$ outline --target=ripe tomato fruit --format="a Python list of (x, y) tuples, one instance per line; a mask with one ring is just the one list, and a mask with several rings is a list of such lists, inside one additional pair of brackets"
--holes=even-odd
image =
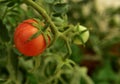
[[(81, 39), (83, 40), (84, 43), (87, 42), (88, 38), (89, 38), (89, 31), (85, 29), (88, 29), (86, 27), (80, 25), (75, 27), (75, 31), (83, 32), (83, 33), (79, 34), (79, 37), (81, 37), (81, 39), (80, 38), (74, 38), (74, 40), (73, 43), (78, 45), (84, 44), (82, 43)], [(85, 31), (84, 33), (83, 31)], [(85, 31), (86, 30), (86, 31)]]
[[(28, 41), (31, 36), (35, 34), (38, 30), (38, 29), (34, 27), (31, 23), (39, 23), (35, 20), (33, 19), (29, 19), (24, 21), (20, 24), (19, 24), (14, 33), (14, 39), (15, 47), (23, 54), (27, 56), (36, 56), (40, 54), (45, 50), (47, 45), (46, 42), (45, 38), (44, 38), (43, 34), (41, 34), (37, 37), (32, 39), (33, 40)], [(39, 26), (44, 26), (44, 23), (43, 23)], [(48, 43), (50, 43), (50, 39), (47, 40), (49, 40)]]

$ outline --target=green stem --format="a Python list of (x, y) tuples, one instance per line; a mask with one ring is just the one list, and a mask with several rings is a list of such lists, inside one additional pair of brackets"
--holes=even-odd
[(85, 80), (87, 84), (94, 84), (94, 83), (90, 77), (86, 75), (82, 75), (82, 76)]
[(30, 5), (38, 11), (45, 19), (50, 25), (52, 27), (50, 27), (54, 35), (54, 39), (56, 39), (52, 41), (55, 41), (57, 39), (58, 35), (58, 31), (56, 27), (47, 13), (42, 7), (34, 2), (35, 1), (29, 0), (24, 0), (25, 3)]
[(7, 14), (8, 8), (9, 7), (6, 7), (4, 13), (2, 17), (3, 20)]
[(67, 40), (66, 45), (67, 47), (69, 52), (68, 53), (70, 56), (72, 52), (70, 46), (69, 42)]
[(12, 64), (12, 62), (11, 57), (12, 59), (11, 54), (12, 47), (10, 43), (6, 43), (7, 48), (7, 52), (8, 56), (7, 59), (7, 63), (6, 67), (10, 75), (10, 81), (12, 81), (16, 84), (20, 84), (17, 79), (17, 75)]
[(58, 80), (60, 77), (62, 73), (61, 69), (60, 71), (57, 71), (54, 75), (49, 78), (48, 79), (48, 80), (43, 83), (46, 84), (50, 83), (54, 80)]
[(59, 79), (62, 83), (63, 84), (67, 84), (65, 80), (64, 81), (62, 77), (59, 77)]
[[(54, 38), (52, 42), (51, 41), (51, 45), (55, 42), (58, 37), (60, 37), (64, 40), (65, 40), (68, 51), (69, 56), (71, 54), (71, 50), (70, 45), (68, 39), (65, 34), (66, 34), (70, 31), (72, 30), (72, 26), (67, 30), (65, 32), (61, 33), (58, 31), (57, 27), (56, 27), (47, 13), (42, 7), (33, 1), (31, 0), (24, 0), (25, 3), (28, 4), (38, 11), (44, 18), (47, 22), (48, 23), (49, 23), (51, 27), (50, 27), (53, 34), (54, 34)], [(65, 58), (66, 58), (66, 57), (65, 56)]]
[(66, 42), (66, 46), (68, 51), (68, 54), (64, 57), (64, 61), (67, 57), (68, 59), (69, 54), (70, 56), (72, 52), (70, 45), (69, 40), (63, 33), (61, 33), (59, 34), (62, 39)]
[(35, 63), (35, 66), (31, 72), (33, 73), (39, 68), (40, 64), (40, 56), (36, 56), (34, 59)]
[(17, 5), (15, 4), (14, 6), (10, 8), (6, 6), (4, 13), (2, 17), (2, 19), (4, 19), (8, 13), (9, 12), (14, 9)]
[(10, 78), (3, 84), (10, 84), (12, 80)]
[(63, 32), (64, 35), (68, 34), (71, 30), (72, 31), (74, 26), (72, 25), (70, 25), (68, 29)]
[(73, 32), (75, 33), (71, 33), (70, 37), (73, 38), (75, 37), (73, 36), (79, 35), (79, 32)]

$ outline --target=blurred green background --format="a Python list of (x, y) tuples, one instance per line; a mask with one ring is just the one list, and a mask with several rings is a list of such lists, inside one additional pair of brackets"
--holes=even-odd
[[(75, 25), (77, 22), (81, 22), (79, 23), (88, 27), (90, 31), (90, 38), (85, 47), (81, 46), (77, 46), (73, 45), (73, 53), (71, 57), (71, 59), (72, 59), (77, 62), (80, 66), (86, 66), (88, 69), (88, 74), (92, 77), (95, 82), (95, 84), (120, 84), (120, 1), (118, 0), (83, 0), (83, 2), (80, 0), (71, 0), (70, 5), (71, 3), (70, 9), (68, 13), (70, 22), (74, 23)], [(81, 58), (78, 57), (80, 56)], [(78, 50), (75, 50), (76, 49)]]

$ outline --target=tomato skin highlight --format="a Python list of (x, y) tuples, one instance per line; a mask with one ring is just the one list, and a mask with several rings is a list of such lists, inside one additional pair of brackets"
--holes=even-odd
[[(29, 19), (24, 21), (20, 24), (19, 24), (15, 31), (14, 35), (14, 39), (15, 47), (23, 54), (27, 56), (36, 56), (40, 54), (46, 49), (46, 44), (47, 46), (45, 39), (43, 35), (41, 34), (37, 37), (32, 39), (32, 40), (29, 41), (29, 38), (33, 35), (39, 30), (33, 26), (32, 25), (31, 23), (38, 23), (33, 19)], [(41, 26), (44, 26), (42, 23)], [(49, 39), (48, 43), (50, 41)]]

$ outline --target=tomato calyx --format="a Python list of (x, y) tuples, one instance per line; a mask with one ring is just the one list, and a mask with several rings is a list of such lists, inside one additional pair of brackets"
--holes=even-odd
[(49, 42), (52, 38), (50, 32), (50, 30), (47, 24), (45, 26), (43, 22), (38, 19), (32, 19), (34, 20), (38, 23), (30, 23), (31, 25), (38, 29), (38, 31), (30, 37), (27, 41), (31, 41), (32, 39), (36, 38), (40, 35), (42, 34), (44, 36), (47, 47), (50, 43)]

